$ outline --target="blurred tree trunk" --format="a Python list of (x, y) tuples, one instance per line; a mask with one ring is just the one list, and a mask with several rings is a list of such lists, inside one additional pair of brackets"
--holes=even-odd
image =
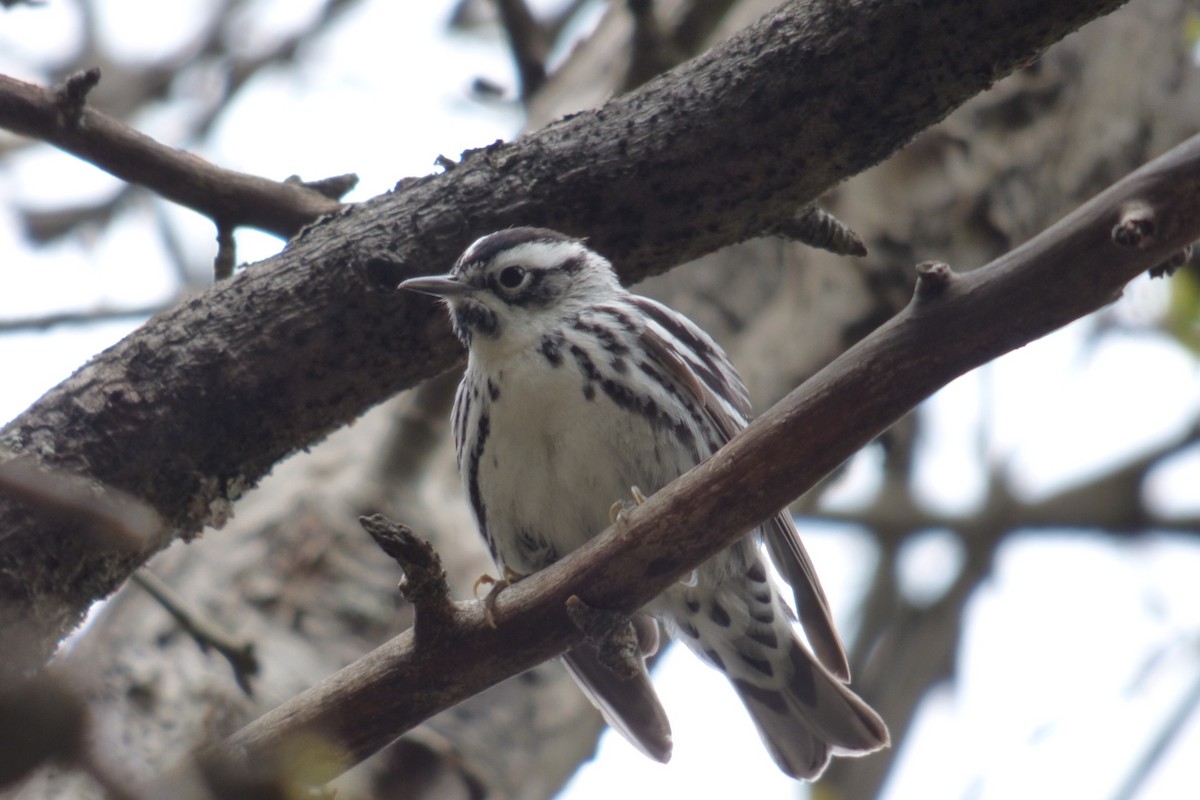
[[(647, 282), (640, 290), (664, 299), (702, 324), (726, 346), (750, 387), (757, 408), (765, 408), (908, 301), (913, 263), (934, 258), (968, 270), (1010, 249), (1116, 178), (1195, 131), (1200, 103), (1183, 28), (1187, 5), (1181, 0), (1141, 0), (1071, 37), (922, 136), (890, 161), (846, 183), (826, 198), (825, 206), (863, 235), (871, 255), (857, 262), (770, 238), (731, 248)], [(148, 595), (129, 585), (110, 601), (62, 664), (97, 710), (96, 740), (101, 757), (140, 778), (154, 776), (196, 745), (222, 737), (406, 627), (412, 618), (394, 590), (400, 572), (356, 526), (357, 515), (378, 511), (405, 522), (433, 542), (446, 564), (457, 597), (469, 596), (473, 579), (491, 569), (461, 496), (447, 428), (455, 375), (448, 375), (384, 405), (307, 453), (293, 457), (236, 507), (236, 517), (220, 532), (164, 553), (151, 566), (187, 600), (234, 633), (253, 642), (263, 667), (247, 697), (219, 656), (201, 651)], [(438, 716), (338, 782), (339, 797), (550, 797), (593, 751), (601, 721), (556, 664), (547, 664)], [(982, 534), (960, 584), (931, 609), (915, 610), (896, 594), (891, 560), (898, 543), (880, 527), (881, 560), (854, 653), (856, 687), (887, 717), (896, 741), (890, 753), (835, 764), (826, 779), (831, 797), (876, 797), (923, 693), (952, 673), (962, 604), (987, 569), (990, 553), (1012, 524)], [(655, 3), (637, 19), (623, 3), (613, 3), (598, 28), (526, 101), (533, 129), (565, 112), (594, 105), (646, 76), (636, 73), (706, 47), (775, 6), (774, 0), (709, 3)], [(78, 776), (51, 773), (26, 786), (20, 797), (85, 796), (95, 789)], [(895, 433), (889, 482), (906, 485), (911, 430)], [(677, 51), (655, 53), (645, 14), (653, 14)], [(904, 490), (877, 502), (911, 503)]]

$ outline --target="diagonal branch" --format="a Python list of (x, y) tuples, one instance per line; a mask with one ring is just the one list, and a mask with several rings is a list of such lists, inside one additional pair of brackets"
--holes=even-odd
[[(771, 229), (838, 182), (887, 156), (920, 131), (1087, 20), (1121, 5), (1119, 0), (1009, 0), (979, 4), (934, 0), (916, 9), (888, 0), (793, 0), (718, 47), (595, 111), (580, 113), (517, 141), (473, 151), (448, 173), (407, 182), (402, 189), (349, 208), (291, 240), (286, 250), (164, 313), (80, 369), (0, 432), (0, 447), (93, 477), (144, 499), (169, 522), (156, 547), (226, 519), (233, 501), (284, 457), (393, 394), (449, 368), (462, 357), (441, 311), (393, 289), (403, 277), (444, 269), (473, 237), (514, 224), (542, 224), (588, 238), (595, 248), (613, 259), (629, 283)], [(140, 556), (75, 551), (72, 530), (38, 524), (15, 503), (0, 504), (0, 637), (18, 654), (2, 667), (19, 670), (40, 663), (94, 601), (115, 589), (143, 561)], [(44, 90), (0, 80), (0, 124), (33, 126), (89, 152), (99, 149), (89, 136), (120, 143), (121, 158), (137, 159), (162, 147), (85, 108), (82, 129), (65, 129), (48, 119)], [(270, 199), (260, 208), (215, 209), (290, 231), (307, 219), (280, 214)], [(190, 176), (172, 150), (160, 166), (183, 182)]]
[[(524, 580), (497, 596), (493, 612), (499, 628), (488, 627), (479, 604), (460, 604), (436, 637), (415, 648), (410, 630), (243, 729), (221, 747), (228, 757), (256, 761), (302, 730), (332, 738), (335, 749), (355, 764), (425, 718), (565, 650), (581, 639), (565, 608), (576, 592), (589, 606), (629, 613), (801, 494), (923, 400), (961, 374), (1115, 301), (1128, 282), (1200, 236), (1200, 137), (1195, 137), (1119, 182), (1034, 239), (987, 266), (965, 275), (954, 275), (943, 264), (923, 269), (910, 305), (750, 425), (717, 454), (649, 499), (626, 519), (548, 569)], [(1119, 234), (1135, 203), (1152, 233), (1132, 247)], [(320, 779), (330, 779), (346, 764), (330, 765)]]
[(130, 183), (146, 186), (162, 196), (225, 224), (252, 227), (287, 238), (320, 216), (338, 211), (342, 204), (300, 184), (276, 181), (218, 167), (193, 154), (165, 145), (86, 105), (85, 94), (99, 79), (98, 69), (70, 77), (61, 89), (47, 89), (0, 75), (0, 128), (48, 142)]

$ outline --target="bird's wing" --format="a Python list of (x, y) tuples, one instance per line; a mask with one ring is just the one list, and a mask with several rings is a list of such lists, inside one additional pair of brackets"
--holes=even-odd
[[(633, 296), (633, 301), (650, 321), (641, 332), (640, 341), (650, 358), (699, 404), (717, 431), (722, 445), (745, 427), (750, 411), (748, 396), (743, 383), (725, 354), (705, 332), (685, 317), (648, 298)], [(762, 527), (763, 535), (771, 561), (792, 588), (799, 618), (809, 642), (822, 665), (842, 681), (850, 680), (848, 661), (817, 574), (788, 512), (784, 509)]]

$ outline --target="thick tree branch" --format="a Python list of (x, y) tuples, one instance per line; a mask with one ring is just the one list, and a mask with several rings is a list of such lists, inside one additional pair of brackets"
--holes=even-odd
[[(1200, 236), (1200, 136), (1132, 174), (1031, 241), (985, 267), (963, 276), (936, 269), (941, 292), (918, 293), (903, 311), (764, 414), (714, 456), (628, 513), (627, 518), (561, 561), (500, 593), (493, 609), (498, 628), (489, 627), (479, 604), (460, 604), (439, 633), (415, 648), (411, 630), (246, 727), (222, 747), (233, 759), (260, 759), (303, 730), (331, 738), (337, 751), (356, 763), (423, 719), (577, 644), (581, 636), (567, 614), (568, 599), (576, 594), (591, 607), (629, 613), (798, 496), (936, 390), (970, 370), (1116, 300), (1127, 283)], [(1130, 202), (1141, 204), (1153, 234), (1131, 249), (1113, 238)], [(347, 765), (339, 763), (323, 774), (326, 779)]]
[[(833, 185), (883, 158), (962, 102), (1087, 20), (1121, 5), (1117, 0), (933, 2), (918, 8), (885, 0), (846, 2), (795, 0), (710, 52), (595, 111), (578, 114), (521, 139), (470, 153), (456, 168), (347, 210), (293, 240), (287, 250), (153, 320), (84, 367), (0, 432), (0, 446), (98, 479), (148, 501), (170, 525), (158, 546), (224, 520), (231, 502), (286, 454), (322, 436), (393, 393), (443, 371), (462, 357), (439, 308), (393, 289), (402, 277), (441, 270), (477, 235), (513, 224), (541, 224), (584, 236), (618, 264), (624, 279), (632, 282), (718, 248), (768, 231)], [(9, 664), (25, 668), (45, 657), (94, 600), (112, 591), (142, 562), (139, 556), (75, 552), (72, 530), (39, 525), (15, 504), (0, 506), (0, 639), (25, 644), (28, 655)], [(84, 130), (67, 131), (46, 122), (44, 129), (90, 152), (89, 125), (111, 133), (109, 123), (86, 109)], [(12, 119), (14, 96), (26, 97), (28, 113), (45, 114), (45, 96), (20, 86), (0, 96), (0, 118)], [(119, 132), (130, 158), (153, 143)], [(165, 157), (162, 168), (178, 172), (181, 165)]]

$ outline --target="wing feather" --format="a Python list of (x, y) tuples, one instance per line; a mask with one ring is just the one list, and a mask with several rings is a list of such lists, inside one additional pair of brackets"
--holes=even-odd
[[(649, 357), (697, 402), (713, 425), (722, 446), (746, 426), (750, 408), (746, 389), (724, 352), (706, 333), (685, 317), (648, 298), (630, 296), (651, 322), (640, 332), (640, 342)], [(762, 531), (768, 554), (777, 569), (792, 588), (799, 618), (813, 651), (824, 666), (842, 681), (849, 681), (850, 675), (846, 654), (814, 566), (786, 509), (764, 524)]]

